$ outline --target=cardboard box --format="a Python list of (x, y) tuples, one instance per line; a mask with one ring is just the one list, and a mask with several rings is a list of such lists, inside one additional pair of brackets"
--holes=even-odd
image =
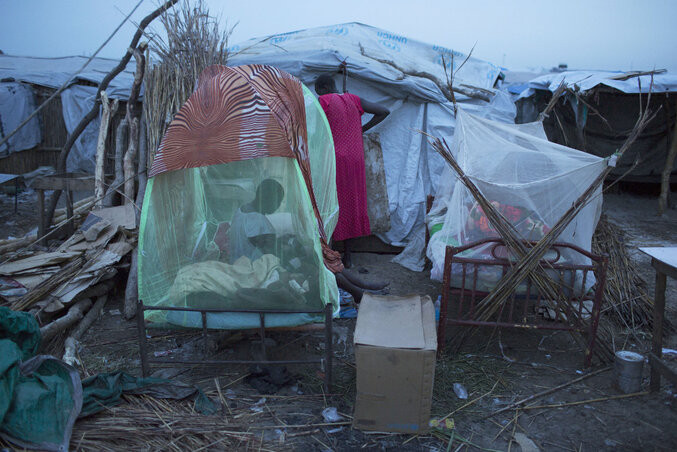
[(432, 398), (437, 345), (434, 307), (430, 297), (415, 295), (402, 297), (388, 296), (373, 296), (365, 293), (360, 304), (354, 338), (357, 374), (356, 398), (353, 427), (357, 429), (388, 432), (419, 433), (428, 431)]

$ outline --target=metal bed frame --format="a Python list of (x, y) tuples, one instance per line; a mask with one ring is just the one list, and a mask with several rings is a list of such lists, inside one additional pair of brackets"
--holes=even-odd
[[(251, 364), (272, 365), (295, 364), (306, 364), (319, 363), (324, 369), (324, 390), (328, 393), (331, 385), (332, 373), (333, 340), (332, 333), (332, 305), (327, 305), (324, 309), (316, 310), (268, 310), (226, 309), (202, 309), (178, 307), (148, 306), (143, 304), (143, 300), (139, 300), (137, 306), (137, 321), (139, 337), (139, 347), (141, 358), (142, 376), (147, 377), (150, 373), (150, 364), (189, 364), (209, 366), (214, 366), (234, 364)], [(149, 358), (146, 337), (146, 324), (143, 312), (153, 310), (199, 312), (201, 315), (202, 333), (205, 338), (210, 330), (207, 326), (207, 313), (255, 313), (259, 315), (259, 332), (261, 343), (262, 360), (186, 360), (155, 358)], [(299, 313), (314, 314), (323, 314), (325, 318), (324, 322), (325, 338), (325, 350), (324, 357), (302, 360), (268, 360), (265, 342), (265, 314), (301, 314)]]
[[(593, 254), (574, 245), (566, 243), (555, 243), (551, 248), (555, 253), (555, 259), (542, 259), (542, 267), (555, 270), (559, 276), (560, 293), (566, 298), (567, 309), (564, 313), (567, 322), (541, 320), (541, 315), (534, 314), (534, 307), (539, 307), (544, 299), (530, 279), (526, 278), (526, 294), (517, 294), (513, 292), (490, 321), (478, 321), (475, 316), (475, 308), (490, 292), (477, 290), (479, 276), (478, 267), (502, 267), (502, 278), (516, 262), (496, 255), (499, 248), (507, 249), (503, 239), (493, 238), (478, 241), (459, 247), (446, 246), (440, 314), (438, 329), (438, 337), (439, 351), (443, 348), (447, 324), (466, 326), (484, 326), (578, 331), (587, 335), (585, 355), (585, 366), (590, 367), (594, 348), (606, 280), (607, 258)], [(595, 290), (592, 299), (593, 304), (588, 321), (583, 319), (583, 302), (591, 299), (585, 295), (579, 296), (574, 291), (575, 274), (582, 272), (582, 286), (583, 288), (590, 272), (594, 272), (596, 279)], [(569, 249), (589, 258), (593, 262), (589, 265), (578, 265), (558, 263), (561, 255), (560, 249)], [(491, 259), (470, 258), (459, 256), (462, 252), (487, 244), (491, 244)], [(461, 265), (461, 288), (451, 288), (452, 265)], [(563, 277), (568, 271), (571, 275), (569, 294), (565, 294), (563, 290), (567, 283)], [(532, 246), (537, 242), (525, 241), (526, 246)]]

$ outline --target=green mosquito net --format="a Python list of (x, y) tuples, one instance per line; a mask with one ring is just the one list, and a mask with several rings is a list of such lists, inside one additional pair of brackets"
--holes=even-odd
[[(296, 79), (276, 69), (262, 66), (247, 66), (235, 68), (219, 67), (199, 80), (197, 89), (170, 125), (151, 169), (141, 216), (138, 251), (138, 289), (143, 305), (207, 309), (262, 310), (321, 310), (328, 304), (338, 313), (338, 292), (334, 275), (324, 263), (322, 237), (331, 236), (338, 213), (335, 180), (335, 162), (330, 129), (321, 108), (312, 93)], [(144, 314), (150, 325), (167, 326), (201, 327), (201, 313), (188, 311), (149, 310)], [(259, 326), (259, 315), (251, 312), (226, 312), (206, 314), (207, 328), (238, 329)], [(295, 313), (266, 313), (265, 322), (268, 327), (297, 325), (318, 320), (318, 315)], [(269, 91), (263, 94), (259, 82)]]

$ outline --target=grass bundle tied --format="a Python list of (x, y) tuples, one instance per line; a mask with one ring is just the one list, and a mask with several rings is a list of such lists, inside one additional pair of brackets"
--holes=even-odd
[[(552, 228), (532, 248), (525, 244), (514, 227), (486, 198), (465, 173), (453, 156), (445, 141), (428, 135), (432, 146), (448, 163), (481, 207), (492, 225), (504, 241), (509, 250), (516, 256), (517, 261), (502, 278), (494, 289), (478, 305), (475, 312), (475, 320), (487, 321), (499, 310), (521, 282), (530, 278), (544, 297), (554, 302), (558, 320), (565, 321), (563, 312), (570, 312), (574, 323), (582, 323), (577, 311), (567, 309), (567, 301), (563, 293), (542, 267), (543, 257), (556, 241), (564, 230), (589, 201), (594, 198), (613, 166), (608, 166), (576, 200)], [(646, 108), (642, 111), (634, 127), (625, 143), (615, 154), (615, 158), (620, 159), (646, 126), (655, 117)], [(613, 356), (611, 337), (606, 337), (605, 330), (598, 330), (599, 342), (597, 349), (599, 357), (604, 360), (610, 360)], [(586, 357), (590, 354), (586, 341), (578, 331), (571, 331), (572, 336), (586, 351)], [(592, 319), (596, 319), (598, 313), (592, 312)]]
[(194, 90), (198, 77), (205, 68), (215, 64), (226, 65), (228, 57), (228, 39), (232, 30), (220, 31), (218, 21), (211, 16), (203, 0), (182, 2), (181, 8), (166, 12), (160, 18), (166, 33), (166, 40), (158, 36), (154, 36), (151, 42), (144, 79), (144, 117), (147, 125), (147, 129), (149, 167), (169, 123)]

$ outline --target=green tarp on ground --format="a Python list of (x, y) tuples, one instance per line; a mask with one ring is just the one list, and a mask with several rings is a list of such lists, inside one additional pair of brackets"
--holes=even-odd
[(40, 329), (33, 316), (23, 312), (16, 312), (0, 306), (0, 436), (9, 441), (22, 447), (44, 450), (64, 451), (68, 449), (73, 425), (77, 418), (91, 415), (120, 402), (122, 394), (144, 394), (158, 398), (183, 399), (196, 396), (196, 409), (203, 414), (213, 414), (218, 407), (195, 386), (164, 379), (152, 378), (137, 378), (122, 372), (96, 375), (81, 381), (78, 371), (53, 356), (36, 355), (40, 342)]

